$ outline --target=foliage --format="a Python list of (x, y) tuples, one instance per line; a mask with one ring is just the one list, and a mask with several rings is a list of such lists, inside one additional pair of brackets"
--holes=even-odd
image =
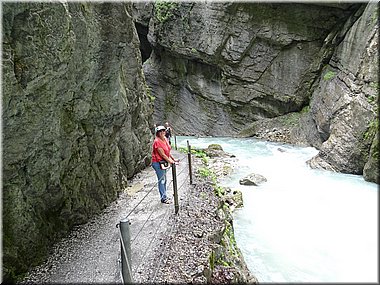
[(204, 150), (203, 149), (191, 148), (191, 153), (195, 155), (195, 156), (200, 158), (206, 156), (207, 156)]
[(211, 174), (211, 170), (209, 168), (203, 167), (201, 168), (199, 168), (198, 171), (199, 175), (202, 177), (206, 178), (210, 176)]
[(376, 117), (376, 119), (370, 122), (366, 132), (363, 134), (363, 138), (366, 140), (370, 139), (371, 140), (373, 139), (376, 134), (376, 133), (378, 129), (378, 120)]
[(283, 123), (287, 126), (294, 126), (298, 124), (300, 116), (301, 113), (294, 112), (283, 116)]
[[(217, 179), (216, 175), (212, 170), (207, 167), (201, 167), (197, 169), (197, 171), (201, 177), (207, 178), (211, 178), (214, 194), (218, 197), (220, 202), (219, 207), (224, 212), (223, 219), (225, 226), (221, 233), (221, 239), (219, 243), (222, 249), (220, 250), (212, 250), (212, 251), (209, 257), (209, 263), (212, 274), (216, 266), (220, 266), (234, 268), (238, 265), (241, 258), (241, 254), (236, 242), (232, 222), (231, 209), (229, 205), (225, 200), (224, 197), (226, 194), (226, 189), (223, 187), (217, 184)], [(206, 154), (203, 149), (191, 149), (192, 154), (199, 158), (208, 158)], [(219, 147), (221, 146), (215, 145), (211, 147)]]
[(172, 17), (173, 15), (172, 11), (176, 8), (178, 4), (174, 2), (160, 0), (156, 0), (154, 4), (154, 12), (155, 18), (158, 22), (163, 23)]
[(378, 22), (378, 9), (375, 9), (371, 17), (372, 22), (374, 23)]
[(304, 109), (301, 110), (301, 114), (304, 114), (309, 112), (310, 110), (310, 106), (308, 105), (302, 108)]
[(180, 147), (179, 146), (178, 151), (183, 153), (187, 153), (188, 150), (187, 147)]
[(222, 187), (218, 185), (217, 184), (214, 188), (214, 193), (215, 193), (217, 197), (221, 197), (225, 195), (225, 189)]
[[(191, 148), (191, 154), (195, 155), (195, 157), (200, 158), (201, 158), (202, 162), (207, 165), (208, 163), (209, 158), (203, 149), (201, 149)], [(180, 146), (179, 151), (183, 153), (187, 153), (188, 151), (187, 147), (181, 147)]]
[(208, 159), (210, 159), (206, 156), (204, 157), (202, 157), (202, 162), (207, 165), (208, 163)]
[(375, 110), (377, 113), (378, 109), (378, 95), (380, 88), (379, 89), (379, 84), (376, 82), (372, 82), (368, 85), (372, 88), (375, 89), (376, 92), (372, 95), (369, 95), (367, 98), (368, 102), (373, 105), (375, 106)]
[(200, 197), (203, 201), (204, 200), (207, 198), (207, 194), (204, 192), (200, 192)]
[(375, 142), (372, 152), (371, 156), (375, 159), (378, 159), (379, 157), (379, 142)]
[(379, 143), (378, 141), (376, 142), (375, 143), (373, 147), (372, 153), (371, 155), (373, 158), (378, 160), (379, 156)]
[(323, 77), (323, 79), (327, 81), (330, 80), (336, 76), (336, 72), (332, 71), (328, 71)]
[(151, 88), (147, 86), (146, 87), (147, 95), (151, 103), (154, 103), (155, 98), (156, 97), (151, 94)]
[(213, 249), (209, 257), (209, 262), (211, 270), (214, 270), (215, 266), (215, 252)]
[(380, 88), (379, 87), (379, 83), (375, 82), (371, 82), (369, 85), (370, 87), (376, 89), (378, 92)]
[(368, 103), (372, 104), (376, 104), (377, 102), (377, 94), (375, 95), (369, 95), (367, 99)]
[(197, 171), (201, 177), (206, 178), (210, 178), (215, 185), (216, 181), (216, 175), (213, 171), (206, 167), (201, 167), (200, 169), (199, 167)]
[(223, 235), (225, 238), (222, 242), (221, 241), (222, 245), (227, 246), (230, 254), (232, 256), (238, 257), (239, 256), (239, 252), (237, 250), (237, 244), (235, 239), (234, 234), (233, 228), (231, 224), (227, 222), (226, 225), (225, 231), (224, 231)]
[(195, 155), (197, 157), (202, 159), (202, 161), (204, 164), (208, 164), (208, 162), (209, 158), (203, 149), (199, 149), (193, 148), (191, 149), (191, 153)]

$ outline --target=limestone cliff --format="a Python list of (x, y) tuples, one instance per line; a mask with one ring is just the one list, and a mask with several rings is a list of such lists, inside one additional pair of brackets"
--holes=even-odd
[[(310, 164), (314, 167), (321, 167), (349, 173), (361, 174), (367, 161), (371, 160), (367, 167), (371, 173), (378, 161), (374, 137), (376, 132), (378, 91), (377, 4), (357, 3), (287, 3), (180, 2), (172, 3), (159, 1), (143, 8), (146, 13), (135, 14), (136, 22), (149, 28), (147, 39), (152, 52), (144, 64), (144, 72), (155, 99), (154, 119), (158, 121), (169, 120), (178, 133), (215, 136), (230, 135), (254, 136), (274, 128), (290, 137), (289, 142), (310, 145), (320, 148), (321, 152)], [(378, 174), (372, 173), (364, 176), (371, 181)], [(369, 153), (372, 141), (375, 145), (369, 159)], [(152, 14), (150, 21), (146, 20), (150, 10)]]
[(321, 167), (336, 171), (357, 174), (363, 174), (364, 165), (368, 164), (364, 176), (370, 180), (379, 182), (378, 177), (378, 168), (374, 162), (378, 160), (378, 152), (374, 151), (370, 154), (371, 144), (374, 150), (378, 144), (374, 137), (378, 131), (378, 94), (379, 90), (378, 65), (378, 6), (375, 2), (366, 6), (360, 18), (349, 27), (342, 41), (337, 47), (329, 63), (325, 65), (321, 76), (312, 96), (310, 104), (310, 115), (315, 123), (322, 144), (318, 145), (320, 153), (309, 162), (313, 167)]
[(131, 15), (130, 3), (16, 3), (2, 3), (3, 21), (3, 97), (2, 101), (3, 115), (3, 270), (6, 280), (23, 271), (43, 257), (54, 239), (101, 210), (117, 197), (126, 180), (149, 163), (152, 117), (152, 103), (147, 93), (136, 30)]

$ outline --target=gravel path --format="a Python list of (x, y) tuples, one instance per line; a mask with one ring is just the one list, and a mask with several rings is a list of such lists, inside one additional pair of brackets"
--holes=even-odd
[[(21, 284), (39, 283), (121, 283), (120, 268), (120, 248), (119, 229), (115, 226), (129, 214), (131, 236), (132, 266), (134, 281), (138, 282), (143, 277), (145, 264), (152, 258), (152, 254), (156, 254), (154, 250), (163, 241), (163, 236), (167, 231), (170, 224), (174, 217), (174, 204), (164, 204), (160, 202), (157, 186), (157, 179), (153, 168), (148, 167), (129, 181), (128, 186), (116, 201), (115, 201), (101, 213), (86, 223), (73, 229), (69, 235), (54, 246), (51, 254), (44, 263), (31, 270)], [(180, 207), (189, 189), (189, 182), (187, 166), (187, 158), (185, 154), (173, 151), (174, 156), (182, 159), (177, 168), (177, 185), (182, 187), (179, 191)], [(167, 192), (170, 198), (173, 194), (172, 182)], [(168, 182), (172, 180), (171, 168), (167, 175)]]
[[(157, 186), (157, 180), (154, 170), (150, 167), (138, 174), (128, 183), (129, 187), (108, 207), (99, 215), (95, 217), (85, 224), (77, 227), (65, 238), (53, 247), (53, 251), (46, 262), (30, 271), (27, 277), (23, 280), (22, 284), (59, 283), (101, 283), (105, 284), (122, 283), (120, 272), (120, 233), (116, 225), (127, 216), (130, 221), (132, 273), (134, 283), (207, 283), (208, 279), (211, 283), (252, 282), (258, 281), (249, 272), (243, 259), (238, 259), (237, 266), (229, 267), (218, 265), (211, 272), (210, 265), (210, 257), (212, 252), (222, 254), (220, 242), (222, 233), (226, 226), (225, 219), (219, 210), (221, 201), (217, 198), (209, 181), (193, 176), (193, 185), (189, 185), (187, 155), (173, 151), (174, 157), (182, 159), (177, 168), (177, 180), (179, 199), (179, 212), (175, 214), (174, 204), (164, 204), (160, 202)], [(217, 173), (224, 175), (225, 166), (220, 158), (216, 158), (212, 166)], [(202, 165), (201, 160), (193, 158), (193, 166), (195, 170)], [(167, 193), (169, 197), (173, 195), (172, 182)], [(171, 170), (167, 174), (168, 181), (172, 180)]]

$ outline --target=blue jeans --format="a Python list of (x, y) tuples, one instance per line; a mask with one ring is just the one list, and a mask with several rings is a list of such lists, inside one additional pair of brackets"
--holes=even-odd
[(164, 170), (161, 169), (160, 166), (159, 162), (153, 162), (152, 165), (156, 173), (158, 180), (158, 187), (160, 195), (161, 201), (167, 199), (166, 192), (166, 181), (167, 183), (166, 174), (166, 169)]

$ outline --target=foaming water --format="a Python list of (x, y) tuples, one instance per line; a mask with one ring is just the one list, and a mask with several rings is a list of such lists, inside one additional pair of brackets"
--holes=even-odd
[[(234, 227), (236, 239), (251, 272), (262, 282), (378, 282), (378, 189), (377, 184), (367, 182), (360, 176), (343, 174), (311, 169), (305, 163), (319, 152), (315, 149), (262, 141), (253, 139), (177, 137), (178, 146), (186, 146), (187, 139), (193, 147), (206, 147), (212, 143), (219, 143), (224, 150), (235, 155), (238, 159), (239, 163), (232, 176), (221, 182), (223, 186), (240, 189), (243, 193), (244, 207), (234, 212)], [(239, 184), (239, 179), (253, 172), (265, 176), (268, 181), (258, 186), (244, 186)]]

